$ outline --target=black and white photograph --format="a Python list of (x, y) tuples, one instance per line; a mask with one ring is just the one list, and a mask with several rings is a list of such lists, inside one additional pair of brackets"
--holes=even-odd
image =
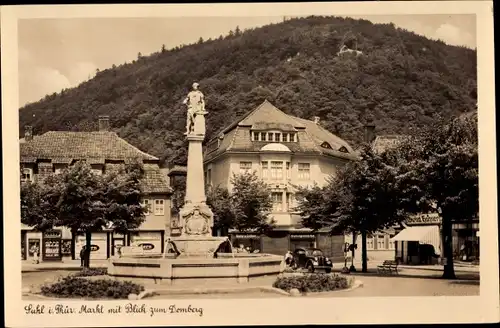
[(11, 327), (64, 326), (107, 326), (242, 324), (294, 324), (495, 322), (499, 321), (495, 121), (492, 1), (388, 2), (242, 4), (5, 6), (1, 8), (3, 164), (5, 287), (12, 301), (4, 310)]

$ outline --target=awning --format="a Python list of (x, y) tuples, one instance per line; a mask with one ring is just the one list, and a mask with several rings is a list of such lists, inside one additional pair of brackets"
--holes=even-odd
[(440, 235), (439, 226), (435, 225), (431, 225), (429, 226), (414, 226), (408, 227), (403, 230), (390, 240), (393, 241), (416, 241), (422, 244), (428, 244), (434, 246), (435, 253), (439, 255), (441, 252), (441, 240)]

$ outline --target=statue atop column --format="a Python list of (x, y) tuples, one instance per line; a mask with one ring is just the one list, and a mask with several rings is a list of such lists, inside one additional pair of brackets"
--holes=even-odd
[(202, 92), (198, 89), (199, 84), (195, 82), (192, 86), (193, 90), (189, 92), (186, 98), (184, 99), (183, 104), (187, 105), (187, 119), (186, 130), (185, 135), (195, 134), (200, 135), (205, 135), (205, 128), (204, 115), (209, 113), (205, 111), (205, 105), (204, 96)]

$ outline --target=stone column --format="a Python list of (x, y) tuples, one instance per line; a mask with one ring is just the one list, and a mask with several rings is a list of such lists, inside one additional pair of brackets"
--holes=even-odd
[(186, 181), (186, 188), (185, 203), (204, 203), (206, 200), (205, 191), (204, 174), (203, 165), (202, 142), (205, 136), (201, 135), (193, 135), (195, 134), (186, 136), (189, 144), (188, 147), (187, 176)]

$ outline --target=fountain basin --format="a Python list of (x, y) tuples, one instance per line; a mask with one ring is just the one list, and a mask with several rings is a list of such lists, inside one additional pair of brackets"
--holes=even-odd
[(173, 285), (198, 283), (209, 284), (217, 282), (247, 283), (255, 278), (270, 275), (276, 276), (283, 272), (282, 256), (267, 254), (233, 254), (225, 254), (219, 258), (203, 257), (154, 258), (138, 257), (133, 256), (109, 259), (108, 275), (117, 279), (137, 282)]

